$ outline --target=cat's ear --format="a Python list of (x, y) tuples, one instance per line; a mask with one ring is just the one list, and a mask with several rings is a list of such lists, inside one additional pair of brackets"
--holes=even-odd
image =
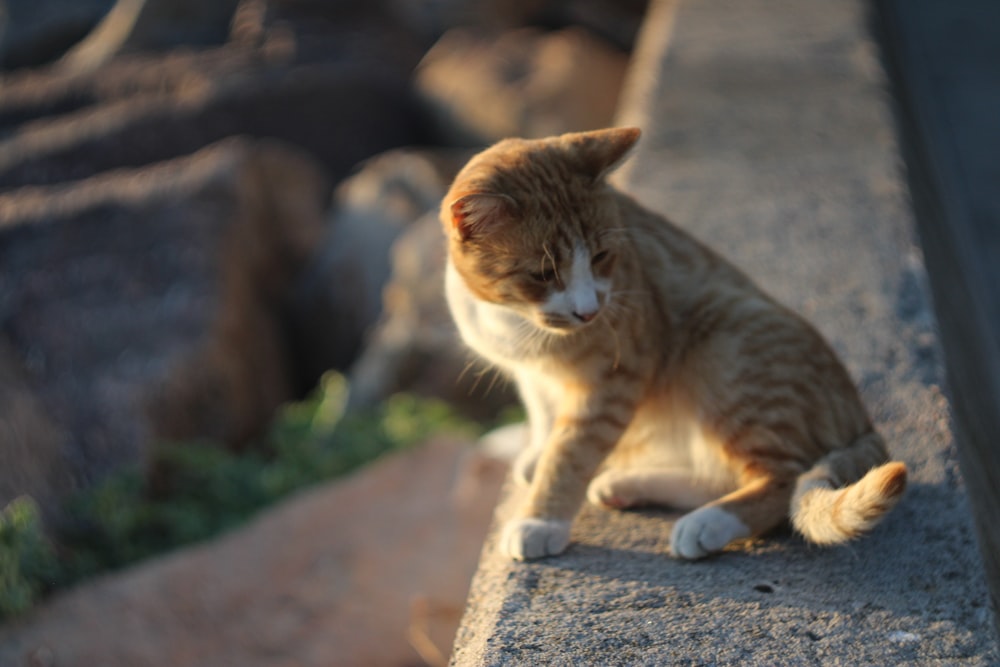
[(457, 234), (462, 241), (466, 241), (508, 218), (512, 215), (516, 207), (515, 201), (508, 195), (488, 193), (471, 193), (459, 197), (449, 204), (450, 217), (452, 231)]
[(569, 142), (570, 149), (574, 154), (583, 173), (592, 178), (595, 183), (602, 179), (622, 162), (627, 154), (639, 139), (641, 132), (640, 128), (632, 127), (628, 128), (612, 128), (564, 135), (564, 139)]

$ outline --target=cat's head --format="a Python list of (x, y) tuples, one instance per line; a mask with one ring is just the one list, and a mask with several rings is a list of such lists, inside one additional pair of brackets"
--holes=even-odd
[(615, 201), (604, 179), (636, 142), (641, 131), (634, 128), (614, 128), (535, 140), (507, 139), (476, 155), (457, 176), (442, 205), (441, 217), (447, 234), (452, 262), (470, 290), (480, 299), (514, 309), (540, 327), (555, 333), (570, 333), (598, 318), (607, 304), (612, 291), (614, 271), (624, 235)]

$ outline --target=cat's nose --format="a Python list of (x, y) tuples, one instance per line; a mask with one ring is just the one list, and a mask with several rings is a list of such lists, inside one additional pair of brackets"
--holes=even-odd
[(583, 323), (587, 323), (593, 320), (598, 314), (598, 310), (594, 309), (596, 310), (582, 312), (578, 311), (573, 311), (572, 314), (573, 316)]

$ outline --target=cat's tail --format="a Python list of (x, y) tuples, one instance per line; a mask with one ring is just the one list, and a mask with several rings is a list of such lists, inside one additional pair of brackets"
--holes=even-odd
[(877, 433), (869, 432), (844, 449), (831, 452), (818, 461), (816, 465), (798, 478), (790, 507), (790, 518), (795, 529), (811, 542), (826, 545), (842, 543), (864, 534), (874, 527), (882, 517), (896, 505), (905, 490), (908, 471), (904, 463), (892, 461), (886, 462), (885, 443)]

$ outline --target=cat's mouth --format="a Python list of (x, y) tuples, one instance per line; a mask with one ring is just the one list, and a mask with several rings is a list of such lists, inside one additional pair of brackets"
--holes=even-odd
[(560, 334), (568, 334), (577, 331), (586, 327), (594, 321), (595, 317), (584, 318), (565, 316), (560, 314), (546, 313), (541, 313), (539, 319), (539, 325), (553, 333)]

